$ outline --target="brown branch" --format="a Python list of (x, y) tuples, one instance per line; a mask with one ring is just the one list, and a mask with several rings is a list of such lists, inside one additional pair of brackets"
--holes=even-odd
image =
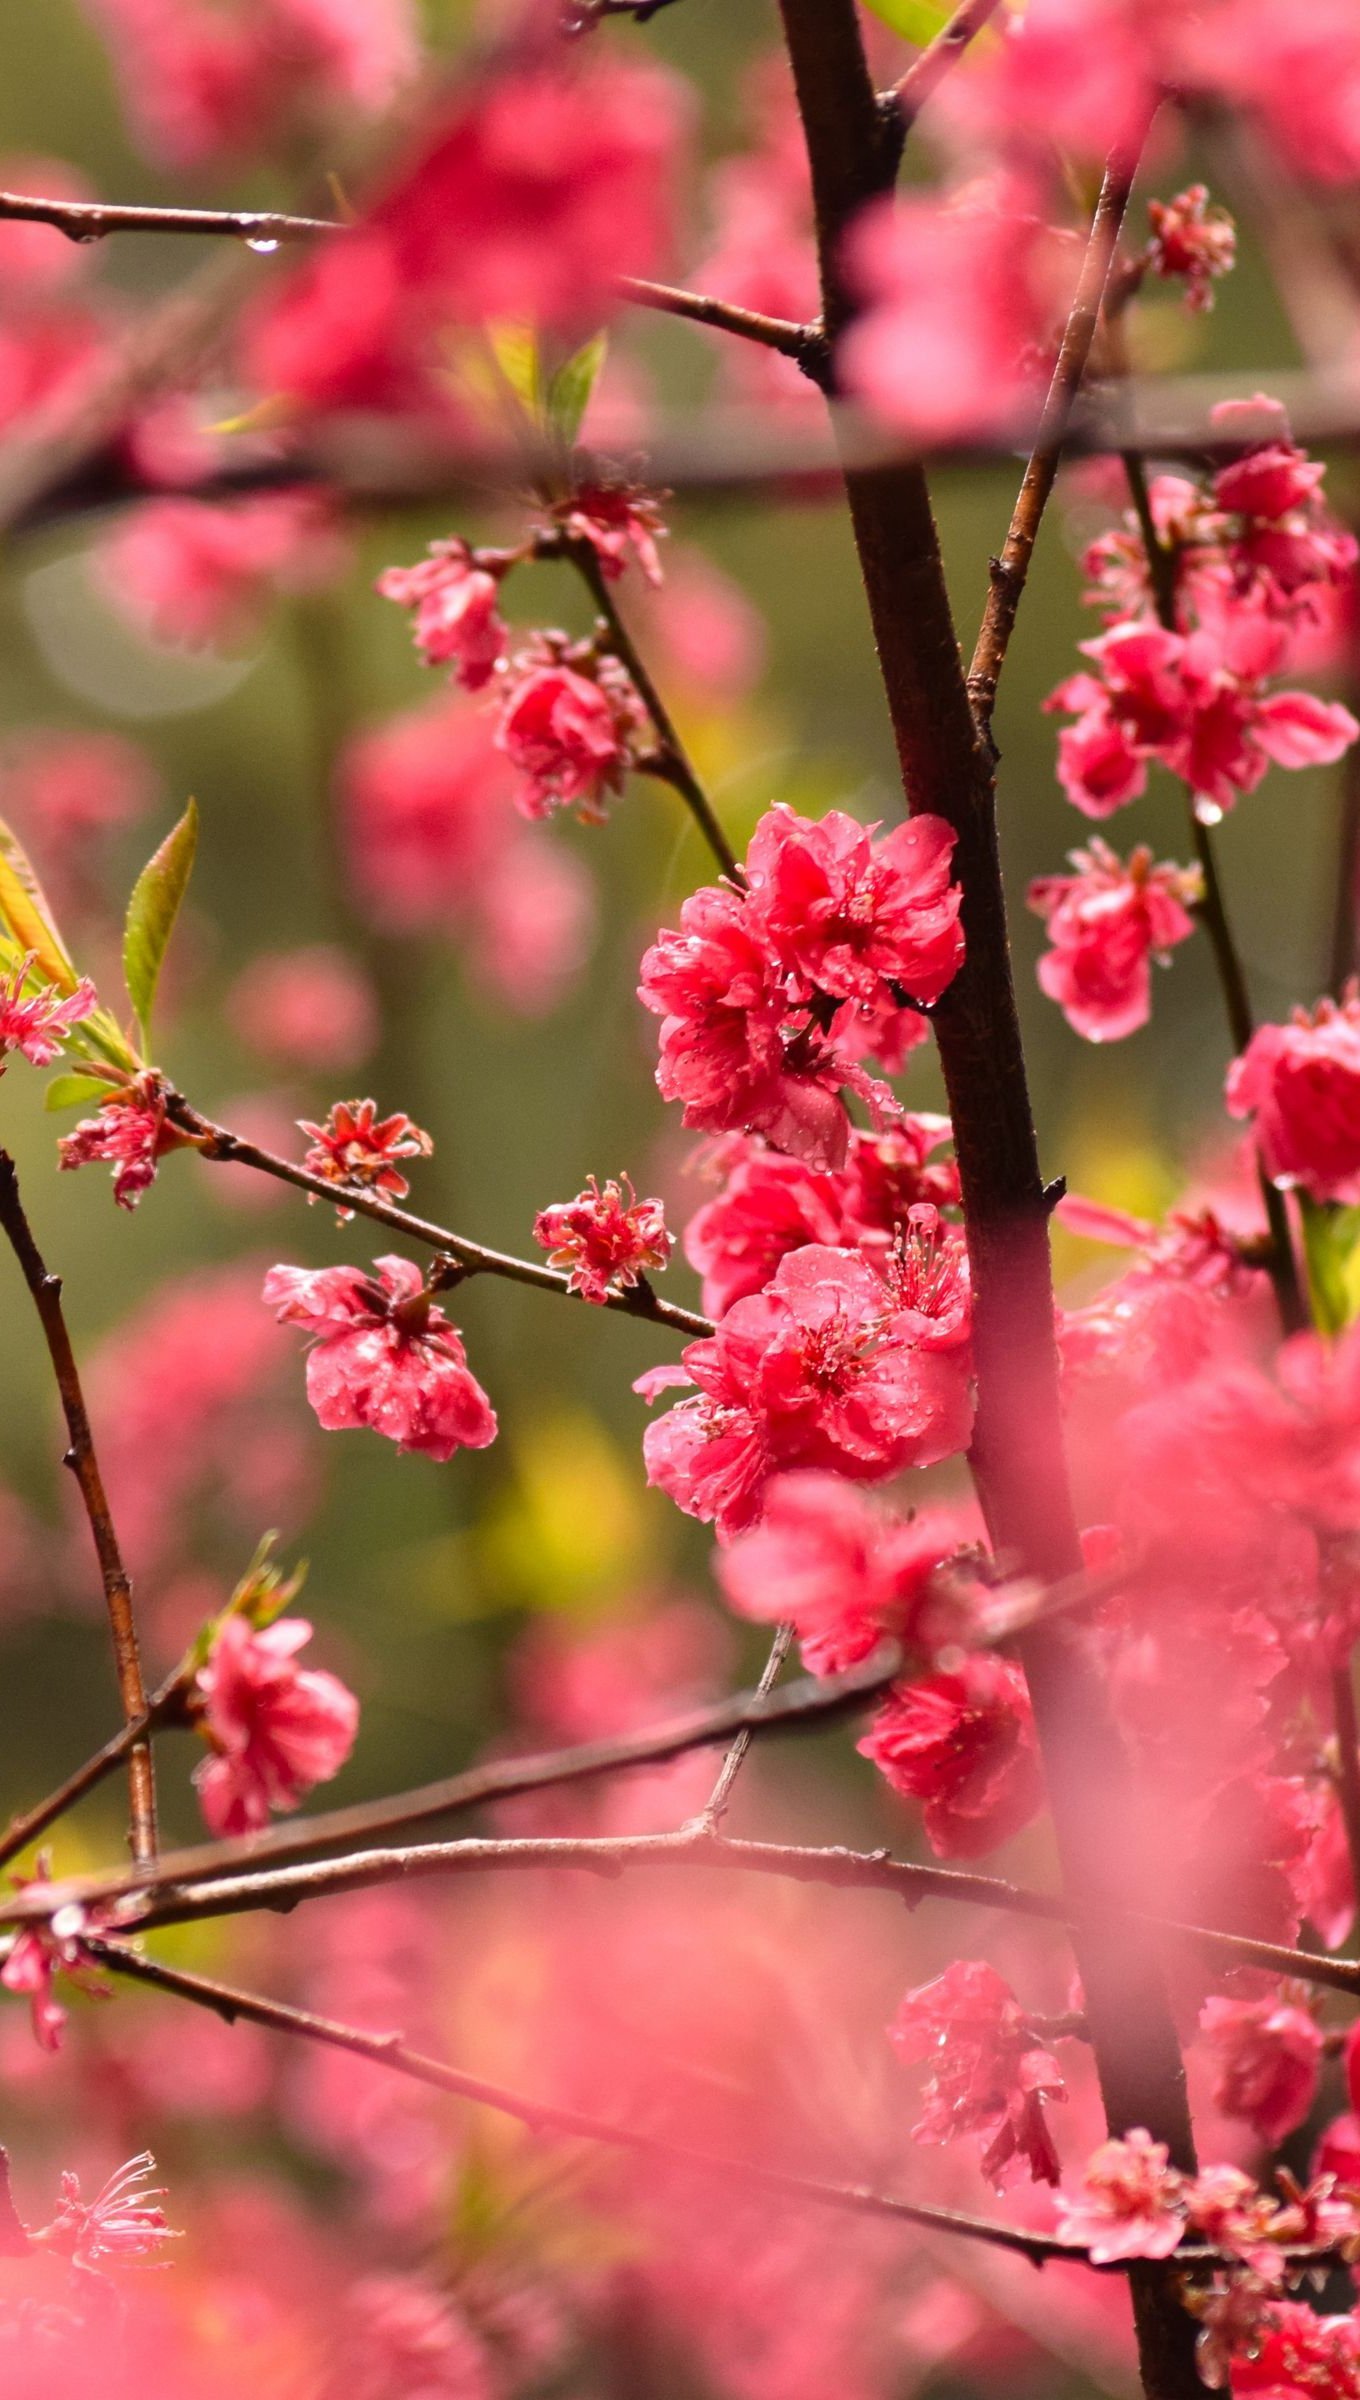
[[(124, 1565), (101, 1474), (74, 1354), (64, 1317), (61, 1280), (49, 1271), (37, 1247), (22, 1204), (14, 1160), (0, 1150), (0, 1224), (14, 1252), (38, 1314), (56, 1380), (69, 1441), (64, 1461), (74, 1476), (91, 1533), (100, 1570), (112, 1639), (117, 1680), (126, 1722), (131, 1727), (147, 1715), (147, 1698), (140, 1661), (130, 1580)], [(154, 1861), (157, 1845), (154, 1768), (150, 1735), (138, 1735), (129, 1741), (130, 1845), (138, 1862)]]
[(0, 190), (0, 219), (49, 225), (75, 243), (90, 243), (120, 232), (233, 237), (264, 253), (284, 244), (348, 229), (340, 222), (282, 213), (84, 202), (37, 197)]
[[(360, 1215), (445, 1256), (459, 1269), (457, 1280), (484, 1273), (571, 1298), (568, 1274), (543, 1264), (489, 1249), (357, 1188), (331, 1183), (221, 1126), (200, 1113), (177, 1090), (166, 1089), (167, 1114), (209, 1161), (242, 1165), (288, 1183), (333, 1207)], [(608, 1294), (604, 1307), (694, 1337), (708, 1337), (715, 1329), (708, 1318), (664, 1300), (646, 1283)]]
[[(678, 1757), (694, 1749), (725, 1743), (746, 1727), (759, 1734), (823, 1724), (876, 1698), (901, 1673), (902, 1652), (896, 1643), (886, 1643), (865, 1663), (831, 1680), (804, 1679), (777, 1690), (735, 1695), (711, 1707), (636, 1734), (552, 1752), (494, 1761), (415, 1790), (280, 1824), (263, 1833), (164, 1854), (158, 1861), (113, 1875), (69, 1878), (60, 1885), (61, 1899), (99, 1907), (134, 1893), (162, 1892), (210, 1876), (298, 1859), (337, 1842), (355, 1842), (500, 1801)], [(51, 1913), (46, 1901), (36, 1906), (21, 1893), (0, 1900), (0, 1921), (17, 1922)]]
[(1034, 446), (1026, 468), (1002, 553), (993, 561), (987, 601), (968, 676), (968, 687), (980, 726), (990, 728), (998, 686), (1043, 515), (1052, 492), (1073, 411), (1084, 378), (1137, 167), (1140, 144), (1128, 156), (1109, 162), (1092, 220), (1077, 289), (1065, 327)]
[[(750, 1746), (751, 1736), (750, 1729), (744, 1727), (735, 1736), (723, 1761), (712, 1791), (697, 1821), (705, 1833), (715, 1834), (726, 1813), (734, 1786)], [(792, 1624), (782, 1623), (777, 1627), (768, 1656), (756, 1689), (757, 1696), (763, 1696), (773, 1689), (789, 1653), (794, 1631)]]
[(962, 0), (962, 4), (901, 78), (892, 93), (905, 128), (909, 130), (926, 103), (959, 62), (970, 45), (995, 14), (1001, 0)]
[(743, 338), (792, 358), (814, 380), (821, 380), (826, 371), (825, 342), (820, 327), (774, 317), (713, 297), (640, 277), (619, 277), (615, 289), (630, 303)]
[(1335, 1738), (1337, 1749), (1336, 1788), (1346, 1840), (1353, 1891), (1360, 1906), (1360, 1725), (1357, 1721), (1352, 1658), (1350, 1652), (1333, 1672), (1331, 1682)]

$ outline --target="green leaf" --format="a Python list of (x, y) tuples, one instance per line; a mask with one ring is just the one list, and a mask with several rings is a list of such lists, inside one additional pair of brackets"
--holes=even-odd
[(561, 365), (553, 374), (548, 387), (546, 409), (550, 429), (567, 450), (575, 444), (591, 397), (607, 355), (608, 335), (602, 330)]
[(58, 1112), (66, 1109), (98, 1104), (107, 1098), (112, 1086), (99, 1076), (69, 1072), (54, 1076), (45, 1088), (44, 1107), (49, 1112)]
[(126, 985), (146, 1048), (150, 1020), (163, 963), (192, 869), (198, 837), (198, 811), (192, 798), (181, 818), (138, 877), (129, 905), (124, 935), (123, 956)]
[(506, 385), (529, 417), (538, 423), (542, 407), (541, 365), (537, 338), (533, 327), (506, 323), (489, 328), (487, 337), (497, 366)]
[(939, 5), (939, 0), (867, 0), (867, 4), (873, 13), (895, 33), (919, 47), (924, 47), (937, 36), (953, 12), (949, 5)]
[(1360, 1313), (1360, 1208), (1318, 1203), (1301, 1192), (1299, 1196), (1308, 1282), (1315, 1320), (1321, 1332), (1340, 1334)]
[(32, 954), (44, 980), (66, 994), (74, 990), (79, 980), (32, 865), (12, 829), (0, 818), (0, 921), (20, 954)]

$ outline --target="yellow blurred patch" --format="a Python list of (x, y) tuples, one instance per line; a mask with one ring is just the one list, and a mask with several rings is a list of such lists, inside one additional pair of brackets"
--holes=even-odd
[(521, 1435), (515, 1447), (513, 1478), (473, 1538), (477, 1582), (492, 1603), (591, 1617), (604, 1614), (628, 1587), (656, 1570), (656, 1524), (646, 1507), (635, 1455), (622, 1453), (599, 1422), (584, 1411), (551, 1416)]

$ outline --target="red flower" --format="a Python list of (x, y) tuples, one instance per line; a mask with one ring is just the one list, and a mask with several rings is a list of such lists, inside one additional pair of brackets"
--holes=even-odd
[(586, 822), (604, 822), (608, 797), (620, 793), (633, 760), (634, 744), (647, 723), (644, 707), (624, 669), (610, 658), (599, 659), (590, 675), (569, 666), (547, 642), (523, 651), (512, 663), (494, 741), (525, 780), (516, 800), (523, 814), (537, 819), (572, 805)]
[(1099, 2146), (1087, 2164), (1079, 2194), (1058, 2193), (1061, 2237), (1086, 2247), (1094, 2264), (1104, 2264), (1130, 2258), (1163, 2258), (1175, 2249), (1185, 2228), (1182, 2176), (1169, 2167), (1167, 2146), (1153, 2141), (1145, 2129), (1134, 2129), (1123, 2139), (1112, 2139)]
[(376, 1280), (349, 1266), (316, 1271), (277, 1265), (265, 1277), (264, 1296), (283, 1322), (299, 1324), (315, 1339), (307, 1364), (307, 1396), (326, 1429), (372, 1428), (407, 1451), (422, 1451), (442, 1461), (461, 1447), (483, 1448), (496, 1438), (497, 1421), (486, 1395), (469, 1370), (461, 1336), (432, 1300), (414, 1263), (390, 1255), (376, 1261)]
[(663, 1203), (656, 1198), (637, 1201), (629, 1177), (608, 1181), (602, 1191), (592, 1175), (587, 1188), (570, 1203), (552, 1205), (538, 1214), (534, 1227), (534, 1240), (552, 1253), (551, 1264), (570, 1269), (569, 1287), (594, 1304), (603, 1305), (612, 1289), (633, 1287), (647, 1269), (664, 1270), (673, 1247), (673, 1238), (665, 1227)]
[(1009, 1985), (984, 1962), (956, 1961), (936, 1980), (908, 1992), (889, 2031), (894, 2048), (909, 2064), (929, 2059), (933, 2070), (923, 2088), (924, 2112), (911, 2137), (924, 2144), (943, 2144), (973, 2132), (987, 2140), (981, 2170), (1000, 2189), (1026, 2162), (1032, 2179), (1058, 2183), (1060, 2166), (1044, 2114), (1044, 2103), (1067, 2098), (1061, 2068), (1028, 2027), (1021, 2006)]
[(779, 803), (763, 817), (750, 842), (746, 866), (753, 904), (771, 949), (787, 972), (816, 990), (868, 1010), (894, 998), (894, 985), (921, 1004), (938, 1000), (963, 962), (962, 890), (948, 876), (956, 835), (941, 818), (917, 815), (875, 841), (876, 832), (836, 809), (814, 822)]
[(664, 580), (656, 540), (667, 533), (657, 496), (636, 485), (598, 483), (582, 484), (553, 511), (556, 523), (571, 540), (588, 542), (594, 550), (604, 575), (613, 581), (625, 573), (630, 548), (647, 583), (658, 588)]
[(29, 990), (36, 955), (30, 951), (16, 963), (8, 977), (0, 977), (0, 1073), (4, 1072), (5, 1054), (16, 1051), (36, 1067), (46, 1067), (62, 1054), (66, 1034), (91, 1014), (97, 1004), (95, 989), (89, 979), (81, 979), (71, 992), (62, 995), (54, 985), (39, 983)]
[(897, 1304), (889, 1288), (865, 1261), (846, 1250), (809, 1246), (784, 1259), (766, 1292), (734, 1304), (710, 1338), (688, 1346), (681, 1366), (655, 1369), (635, 1386), (651, 1400), (666, 1386), (696, 1384), (699, 1392), (649, 1428), (643, 1445), (649, 1480), (667, 1491), (686, 1512), (715, 1523), (723, 1540), (757, 1520), (769, 1477), (784, 1466), (823, 1467), (866, 1482), (952, 1455), (966, 1445), (972, 1417), (966, 1323), (952, 1308), (935, 1323)]
[(303, 1619), (280, 1618), (258, 1630), (239, 1614), (225, 1619), (196, 1681), (205, 1705), (200, 1722), (214, 1754), (197, 1768), (194, 1779), (206, 1821), (214, 1835), (231, 1836), (259, 1830), (267, 1824), (271, 1809), (291, 1810), (312, 1787), (333, 1777), (351, 1753), (360, 1709), (353, 1693), (331, 1672), (298, 1667), (295, 1654), (311, 1639), (312, 1626)]
[(1308, 2011), (1283, 1999), (1236, 2000), (1212, 1994), (1200, 2012), (1200, 2029), (1215, 2055), (1214, 2105), (1226, 2115), (1244, 2119), (1270, 2148), (1275, 2148), (1307, 2117), (1315, 2096), (1325, 2044), (1321, 2029)]
[(1198, 870), (1153, 863), (1151, 851), (1140, 845), (1124, 864), (1104, 842), (1094, 838), (1088, 850), (1070, 853), (1075, 875), (1040, 878), (1030, 884), (1028, 905), (1044, 918), (1053, 947), (1038, 963), (1038, 980), (1046, 995), (1058, 1002), (1074, 1030), (1093, 1042), (1125, 1038), (1147, 1022), (1150, 1012), (1150, 962), (1190, 936), (1195, 926), (1188, 909), (1201, 890)]
[(1043, 1790), (1031, 1709), (1023, 1672), (1016, 1664), (993, 1653), (968, 1655), (957, 1669), (893, 1687), (857, 1748), (877, 1765), (897, 1792), (924, 1802), (924, 1829), (933, 1849), (941, 1856), (973, 1857), (986, 1852), (1028, 1823), (1042, 1804)]
[(1254, 1116), (1257, 1140), (1268, 1172), (1277, 1181), (1300, 1185), (1316, 1199), (1353, 1203), (1360, 1201), (1360, 990), (1352, 983), (1340, 1005), (1324, 998), (1311, 1016), (1299, 1009), (1287, 1024), (1262, 1025), (1228, 1072), (1226, 1091), (1228, 1111), (1236, 1117)]
[(1259, 2338), (1232, 2356), (1231, 2390), (1236, 2400), (1293, 2400), (1304, 2393), (1311, 2400), (1353, 2400), (1360, 2389), (1360, 2323), (1354, 2315), (1322, 2317), (1305, 2303), (1272, 2299), (1260, 2328)]
[(90, 1162), (108, 1162), (114, 1166), (114, 1201), (131, 1211), (156, 1178), (160, 1157), (189, 1141), (167, 1118), (163, 1084), (156, 1075), (148, 1071), (101, 1102), (96, 1117), (82, 1120), (58, 1143), (60, 1167), (71, 1170)]
[(323, 1125), (299, 1119), (299, 1129), (313, 1138), (302, 1162), (306, 1170), (332, 1184), (354, 1187), (400, 1201), (409, 1193), (410, 1184), (394, 1162), (400, 1159), (432, 1154), (433, 1139), (401, 1111), (379, 1120), (375, 1102), (367, 1099), (335, 1103)]
[(457, 539), (433, 544), (426, 559), (411, 567), (390, 567), (379, 576), (376, 587), (380, 595), (414, 611), (413, 633), (416, 646), (427, 665), (453, 664), (459, 683), (472, 692), (486, 686), (506, 654), (509, 631), (498, 612), (499, 579), (479, 565), (465, 542)]
[(1232, 218), (1219, 206), (1210, 207), (1207, 186), (1195, 183), (1166, 203), (1150, 201), (1147, 208), (1152, 231), (1147, 257), (1153, 272), (1163, 279), (1185, 278), (1187, 304), (1192, 311), (1205, 312), (1213, 306), (1212, 281), (1230, 272), (1236, 261), (1236, 229)]

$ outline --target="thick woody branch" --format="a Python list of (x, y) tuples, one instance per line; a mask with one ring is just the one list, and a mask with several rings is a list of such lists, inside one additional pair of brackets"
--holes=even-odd
[(905, 129), (909, 129), (930, 97), (963, 57), (967, 49), (996, 13), (1001, 0), (965, 0), (895, 86), (893, 95)]
[[(449, 1283), (484, 1273), (571, 1298), (568, 1275), (544, 1264), (491, 1250), (357, 1188), (330, 1182), (217, 1124), (199, 1112), (173, 1088), (166, 1095), (167, 1115), (190, 1137), (202, 1156), (213, 1162), (243, 1165), (286, 1182), (337, 1209), (360, 1215), (444, 1256), (458, 1272), (447, 1277)], [(608, 1294), (604, 1307), (696, 1338), (711, 1335), (714, 1329), (709, 1319), (662, 1299), (646, 1284)]]
[[(111, 1632), (118, 1686), (126, 1723), (133, 1727), (147, 1715), (147, 1697), (141, 1668), (130, 1580), (124, 1564), (100, 1470), (75, 1358), (64, 1316), (61, 1280), (47, 1270), (23, 1209), (13, 1158), (0, 1150), (0, 1224), (14, 1252), (38, 1314), (56, 1381), (69, 1441), (65, 1462), (75, 1479), (96, 1551)], [(155, 1859), (157, 1839), (154, 1769), (149, 1734), (139, 1734), (129, 1740), (130, 1843), (134, 1857), (141, 1862)]]
[(968, 686), (981, 727), (989, 728), (1001, 674), (1042, 519), (1056, 479), (1059, 462), (1085, 372), (1130, 195), (1137, 156), (1108, 165), (1092, 221), (1074, 301), (1067, 320), (1034, 447), (1024, 475), (1003, 550), (993, 562), (987, 602), (968, 677)]

